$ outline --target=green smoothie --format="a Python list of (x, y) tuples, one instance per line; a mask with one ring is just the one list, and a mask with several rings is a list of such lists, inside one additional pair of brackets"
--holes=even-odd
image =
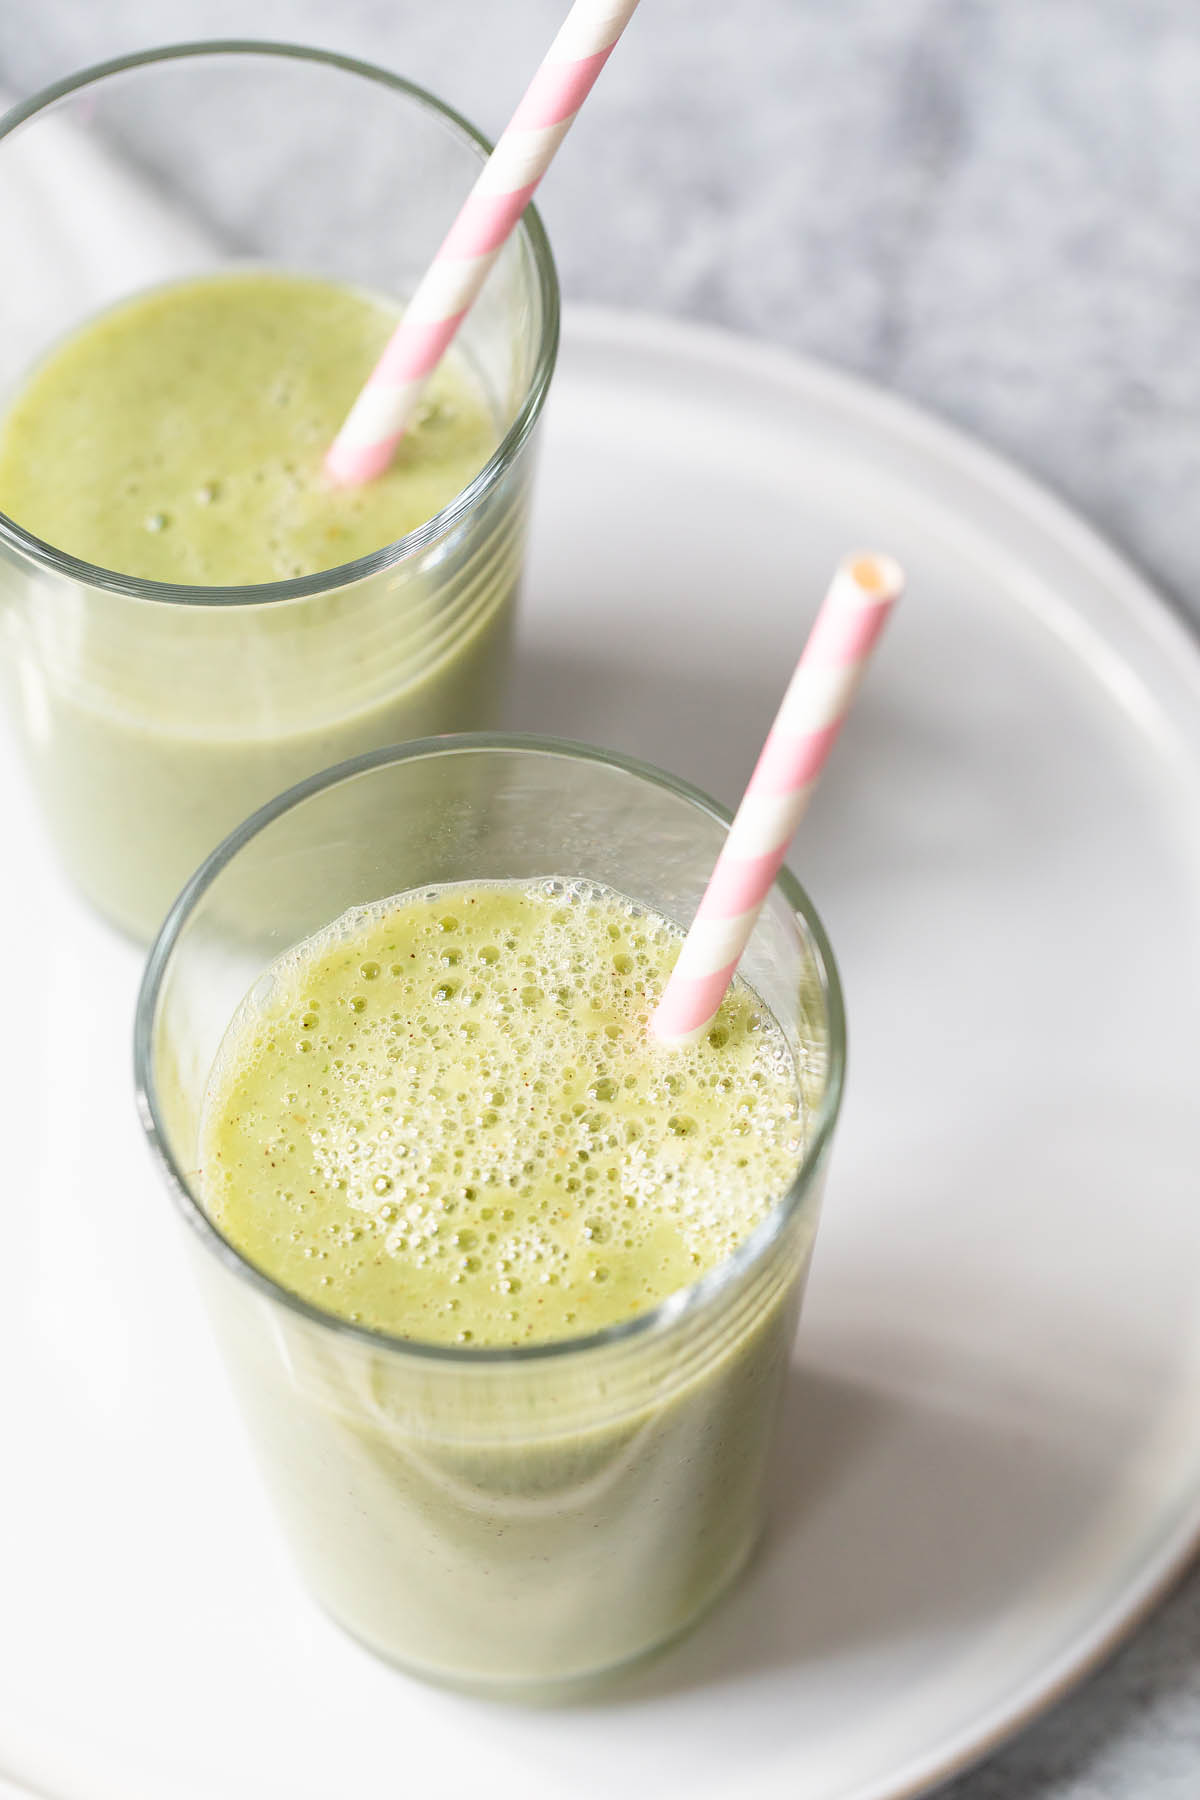
[[(708, 1035), (693, 1049), (656, 1046), (645, 1028), (681, 942), (675, 926), (603, 887), (559, 881), (454, 884), (357, 909), (283, 957), (258, 981), (225, 1035), (201, 1108), (194, 1181), (205, 1212), (246, 1259), (325, 1318), (253, 1298), (206, 1254), (201, 1265), (262, 1460), (302, 1569), (325, 1607), (372, 1648), (404, 1666), (469, 1686), (547, 1688), (621, 1663), (683, 1630), (740, 1569), (760, 1528), (767, 1453), (815, 1223), (815, 1206), (802, 1207), (758, 1258), (735, 1274), (728, 1265), (794, 1182), (807, 1138), (806, 1087), (782, 1030), (752, 989), (736, 981)], [(585, 1334), (624, 1325), (635, 1332), (581, 1346)]]
[(600, 891), (498, 884), (456, 887), (347, 919), (276, 966), (269, 1000), (258, 996), (234, 1026), (210, 1090), (199, 1160), (205, 1207), (248, 1258), (312, 1303), (385, 1332), (433, 1343), (514, 1345), (589, 1333), (650, 1307), (724, 1262), (792, 1180), (804, 1144), (795, 1070), (780, 1029), (746, 986), (736, 983), (700, 1045), (666, 1054), (648, 1041), (645, 1019), (679, 949), (675, 929)]
[[(439, 512), (470, 484), (495, 450), (499, 428), (491, 399), (463, 357), (448, 357), (390, 472), (362, 489), (334, 492), (321, 480), (321, 456), (395, 319), (388, 309), (363, 294), (303, 275), (264, 272), (214, 276), (149, 292), (90, 322), (38, 367), (0, 426), (0, 508), (36, 537), (113, 575), (78, 579), (0, 548), (0, 628), (29, 766), (68, 872), (98, 908), (135, 937), (149, 936), (189, 873), (246, 813), (303, 776), (364, 750), (413, 737), (489, 725), (499, 704), (523, 546), (530, 463), (525, 449), (429, 542), (368, 576), (314, 575), (381, 548)], [(306, 577), (310, 591), (264, 599), (262, 583)], [(131, 577), (172, 584), (146, 596), (130, 589)]]
[(322, 477), (322, 458), (396, 323), (396, 311), (337, 284), (284, 273), (258, 272), (214, 277), (153, 291), (115, 308), (65, 343), (35, 372), (0, 426), (0, 508), (35, 536), (99, 568), (165, 583), (202, 586), (242, 586), (308, 575), (355, 560), (401, 537), (431, 517), (469, 483), (496, 447), (496, 420), (463, 364), (450, 357), (439, 369), (391, 468), (375, 481), (354, 489), (333, 489)]

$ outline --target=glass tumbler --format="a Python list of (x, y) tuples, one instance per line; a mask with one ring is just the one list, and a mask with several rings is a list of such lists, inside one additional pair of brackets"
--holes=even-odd
[[(338, 760), (392, 741), (493, 724), (501, 696), (526, 526), (535, 429), (553, 369), (558, 333), (558, 285), (543, 228), (531, 208), (509, 240), (456, 341), (496, 412), (499, 446), (475, 479), (433, 518), (380, 551), (313, 576), (243, 587), (185, 587), (134, 578), (80, 562), (0, 513), (0, 660), (27, 765), (63, 865), (83, 895), (126, 933), (147, 940), (192, 869), (240, 819), (286, 786)], [(389, 73), (327, 52), (254, 42), (183, 45), (125, 58), (63, 81), (0, 120), (0, 196), (29, 229), (8, 246), (0, 401), (44, 355), (87, 320), (148, 287), (241, 267), (273, 267), (323, 277), (402, 302), (430, 259), (490, 148), (469, 124), (428, 93)]]
[(527, 1694), (585, 1680), (673, 1638), (707, 1607), (745, 1563), (761, 1528), (769, 1453), (844, 1075), (844, 1024), (838, 980), (825, 934), (806, 896), (785, 869), (771, 891), (743, 962), (744, 973), (782, 1026), (795, 1056), (810, 1130), (795, 1182), (727, 1262), (642, 1315), (587, 1336), (509, 1349), (430, 1345), (356, 1325), (305, 1303), (246, 1260), (207, 1214), (193, 1178), (204, 1087), (231, 1015), (275, 958), (349, 909), (409, 890), (468, 880), (590, 877), (681, 923), (690, 919), (727, 828), (727, 815), (695, 790), (649, 767), (578, 745), (530, 738), (461, 736), (366, 755), (301, 784), (257, 813), (211, 856), (180, 896), (151, 953), (136, 1017), (136, 1067), (141, 1113), (158, 1165), (187, 1225), (207, 1302), (269, 1486), (301, 1571), (322, 1605), (364, 1644), (410, 1671), (473, 1688)]

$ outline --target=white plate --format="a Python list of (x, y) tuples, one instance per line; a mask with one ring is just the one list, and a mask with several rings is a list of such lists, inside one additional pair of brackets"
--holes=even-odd
[(326, 1800), (335, 1795), (421, 1795), (423, 1800), (601, 1800), (652, 1793), (660, 1800), (879, 1800), (912, 1792), (977, 1756), (1085, 1669), (1162, 1590), (1200, 1534), (1200, 1206), (1196, 1206), (1196, 1056), (1200, 859), (1200, 657), (1144, 583), (1063, 509), (995, 460), (892, 400), (773, 352), (669, 324), (586, 313), (570, 320), (545, 446), (515, 722), (636, 750), (734, 799), (837, 553), (866, 542), (897, 552), (912, 581), (792, 860), (828, 921), (849, 990), (851, 1083), (787, 1410), (770, 1539), (747, 1580), (690, 1639), (593, 1706), (538, 1712), (501, 1708), (425, 1688), (377, 1665), (312, 1608), (286, 1565), (133, 1116), (126, 1040), (138, 963), (58, 887), (11, 758), (0, 769), (0, 799), (12, 861), (0, 893), (8, 1063), (0, 1338), (0, 1769), (15, 1785), (74, 1800)]

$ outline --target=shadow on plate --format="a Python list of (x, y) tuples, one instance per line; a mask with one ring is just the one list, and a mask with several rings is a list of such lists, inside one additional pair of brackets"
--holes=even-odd
[(528, 646), (520, 653), (506, 717), (514, 728), (577, 739), (643, 758), (687, 779), (731, 805), (748, 776), (782, 690), (782, 681), (769, 682), (746, 667), (721, 679), (711, 671), (671, 670), (634, 659), (619, 663)]
[[(909, 665), (902, 680), (868, 682), (822, 782), (820, 794), (804, 824), (802, 841), (789, 860), (796, 870), (819, 869), (822, 881), (854, 888), (864, 881), (873, 897), (883, 868), (927, 883), (961, 867), (966, 857), (994, 865), (998, 881), (1010, 876), (997, 848), (1019, 834), (1026, 859), (1063, 856), (1063, 798), (1056, 769), (1046, 767), (1039, 743), (1006, 738), (1004, 758), (984, 754), (962, 755), (960, 708), (970, 712), (973, 696)], [(712, 656), (707, 667), (636, 659), (635, 651), (623, 662), (530, 644), (521, 647), (505, 719), (511, 728), (578, 739), (642, 758), (696, 784), (730, 807), (737, 804), (792, 671), (765, 647), (734, 633), (726, 660)]]
[[(795, 1367), (785, 1395), (766, 1540), (744, 1577), (693, 1633), (652, 1661), (610, 1680), (587, 1704), (628, 1706), (687, 1689), (749, 1682), (764, 1671), (809, 1667), (844, 1656), (869, 1656), (908, 1639), (919, 1645), (945, 1634), (949, 1655), (955, 1633), (974, 1619), (1002, 1619), (1016, 1600), (1077, 1547), (1104, 1501), (1092, 1468), (1073, 1463), (1063, 1447), (1014, 1430), (1011, 1418), (989, 1420), (985, 1406), (969, 1415), (928, 1405), (919, 1398), (870, 1386), (831, 1371)], [(1021, 1532), (1022, 1515), (1037, 1522), (1031, 1539)]]

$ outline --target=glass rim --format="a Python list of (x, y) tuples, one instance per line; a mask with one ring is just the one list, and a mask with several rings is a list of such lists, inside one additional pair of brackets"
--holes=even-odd
[[(0, 543), (58, 576), (95, 588), (161, 604), (213, 607), (268, 604), (320, 595), (399, 566), (450, 529), (485, 497), (511, 466), (539, 419), (555, 366), (559, 342), (561, 305), (556, 266), (541, 217), (531, 202), (516, 227), (528, 242), (541, 309), (540, 337), (533, 369), (518, 411), (486, 463), (469, 484), (430, 519), (380, 549), (337, 567), (281, 581), (217, 586), (167, 583), (120, 573), (77, 558), (37, 537), (0, 510)], [(11, 133), (71, 95), (110, 78), (144, 67), (209, 56), (264, 56), (322, 65), (370, 80), (411, 100), (438, 117), (486, 161), (494, 145), (459, 111), (419, 84), (365, 60), (328, 49), (272, 39), (220, 38), (162, 45), (96, 63), (44, 87), (0, 115), (0, 148)]]
[(363, 753), (304, 779), (253, 812), (210, 853), (177, 896), (150, 950), (138, 994), (134, 1025), (134, 1081), (139, 1117), (153, 1156), (187, 1224), (230, 1273), (261, 1294), (311, 1323), (379, 1352), (459, 1369), (500, 1365), (531, 1366), (568, 1356), (659, 1338), (681, 1321), (700, 1314), (764, 1261), (800, 1207), (825, 1159), (840, 1109), (846, 1061), (846, 1022), (840, 978), (827, 933), (805, 889), (783, 864), (773, 884), (803, 928), (816, 959), (827, 1009), (829, 1056), (823, 1094), (793, 1182), (733, 1253), (714, 1269), (635, 1316), (588, 1333), (526, 1345), (489, 1347), (438, 1344), (382, 1331), (325, 1310), (283, 1286), (241, 1252), (208, 1215), (171, 1150), (162, 1121), (154, 1070), (153, 1039), (163, 981), (183, 928), (219, 876), (262, 831), (313, 796), (376, 768), (417, 760), (484, 753), (527, 753), (607, 766), (681, 798), (709, 819), (728, 829), (732, 813), (697, 787), (643, 760), (572, 740), (534, 734), (482, 732), (430, 737)]

